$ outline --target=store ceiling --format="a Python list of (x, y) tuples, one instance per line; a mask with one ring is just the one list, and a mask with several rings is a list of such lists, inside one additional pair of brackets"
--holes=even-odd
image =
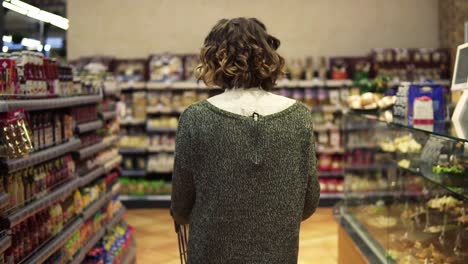
[[(31, 18), (12, 11), (7, 10), (4, 21), (5, 25), (5, 35), (14, 34), (20, 34), (26, 37), (34, 38), (38, 38), (39, 34), (39, 28), (40, 22), (37, 20)], [(61, 16), (66, 17), (66, 0), (22, 0), (25, 2), (32, 5), (44, 10)], [(48, 34), (50, 36), (61, 36), (65, 37), (66, 31), (63, 30), (54, 26), (50, 26)]]

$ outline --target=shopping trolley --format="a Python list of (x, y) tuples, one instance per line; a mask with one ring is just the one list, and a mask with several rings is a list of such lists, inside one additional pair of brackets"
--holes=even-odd
[(178, 243), (180, 258), (181, 264), (186, 264), (187, 262), (188, 242), (189, 229), (189, 225), (184, 225), (178, 224), (174, 221), (175, 226), (175, 230), (177, 234), (178, 238)]

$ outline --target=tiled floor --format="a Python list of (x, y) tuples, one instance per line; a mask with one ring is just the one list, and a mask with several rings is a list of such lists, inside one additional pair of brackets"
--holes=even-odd
[[(144, 210), (128, 210), (126, 221), (135, 228), (135, 234), (137, 245), (137, 263), (142, 264), (176, 264), (180, 263), (177, 245), (177, 237), (175, 233), (173, 223), (167, 209), (146, 209)], [(333, 218), (331, 209), (327, 208), (319, 208), (313, 216), (301, 225), (300, 241), (299, 264), (309, 264), (313, 263), (328, 264), (333, 264), (337, 263), (337, 224)]]

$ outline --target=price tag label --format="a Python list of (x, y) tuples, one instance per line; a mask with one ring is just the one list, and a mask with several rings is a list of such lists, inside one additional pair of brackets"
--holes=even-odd
[(408, 98), (409, 84), (404, 84), (400, 86), (399, 87), (396, 96), (396, 101), (393, 107), (393, 110), (394, 122), (403, 125), (407, 125), (408, 121), (407, 120), (408, 108), (407, 110)]
[(433, 165), (438, 163), (436, 162), (438, 162), (441, 150), (444, 144), (443, 144), (445, 140), (439, 137), (431, 135), (427, 141), (421, 153), (421, 161), (427, 164)]

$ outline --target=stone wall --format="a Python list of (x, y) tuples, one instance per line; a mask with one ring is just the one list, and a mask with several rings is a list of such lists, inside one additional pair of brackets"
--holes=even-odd
[(456, 47), (464, 42), (464, 23), (468, 21), (468, 0), (439, 0), (439, 39), (441, 47), (446, 47), (452, 49), (452, 60), (456, 51)]

